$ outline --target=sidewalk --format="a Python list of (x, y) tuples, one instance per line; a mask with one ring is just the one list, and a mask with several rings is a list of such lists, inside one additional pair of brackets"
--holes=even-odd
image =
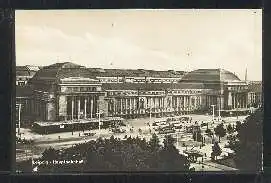
[(224, 165), (218, 164), (214, 162), (208, 161), (203, 162), (204, 165), (206, 165), (214, 167), (221, 170), (228, 171), (237, 171), (238, 169), (230, 167)]

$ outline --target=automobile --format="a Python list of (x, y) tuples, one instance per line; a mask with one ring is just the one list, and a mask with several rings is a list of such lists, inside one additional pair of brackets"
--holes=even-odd
[(155, 122), (151, 125), (154, 126), (158, 126), (156, 122)]
[(126, 132), (125, 129), (115, 128), (111, 130), (113, 131), (111, 132), (118, 133), (125, 133)]
[(159, 128), (158, 131), (159, 135), (160, 134), (175, 133), (175, 130), (173, 125), (167, 125), (169, 126)]
[(94, 136), (96, 134), (94, 133), (84, 133), (85, 136)]
[(182, 125), (180, 124), (174, 124), (174, 128), (177, 129), (182, 129)]
[(162, 129), (158, 131), (158, 134), (162, 134), (175, 133), (175, 130), (173, 129)]
[(180, 121), (172, 121), (170, 124), (176, 125), (180, 124)]

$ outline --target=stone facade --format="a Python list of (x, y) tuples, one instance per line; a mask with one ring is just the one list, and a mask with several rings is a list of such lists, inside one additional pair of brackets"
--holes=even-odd
[(229, 72), (222, 70), (199, 70), (186, 75), (181, 79), (173, 78), (174, 82), (169, 82), (170, 80), (152, 78), (154, 82), (147, 82), (146, 77), (144, 82), (134, 82), (139, 76), (128, 76), (124, 78), (128, 81), (115, 83), (108, 79), (110, 76), (100, 74), (97, 80), (87, 68), (70, 63), (58, 63), (41, 69), (30, 81), (30, 85), (34, 93), (30, 100), (27, 104), (30, 111), (37, 120), (51, 121), (74, 120), (96, 118), (99, 112), (103, 116), (117, 116), (127, 118), (132, 118), (148, 116), (160, 116), (176, 114), (179, 115), (200, 112), (210, 111), (213, 105), (215, 105), (215, 111), (224, 110), (229, 110), (243, 108), (247, 108), (256, 98), (254, 94), (249, 94), (248, 88), (248, 84)]

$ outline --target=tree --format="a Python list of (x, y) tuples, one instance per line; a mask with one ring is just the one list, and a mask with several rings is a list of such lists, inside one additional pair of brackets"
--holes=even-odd
[(240, 170), (255, 171), (260, 171), (262, 167), (262, 141), (263, 143), (262, 132), (263, 112), (261, 108), (255, 111), (255, 113), (253, 113), (245, 119), (244, 123), (239, 125), (238, 134), (238, 140), (233, 149), (235, 152), (235, 156), (234, 160), (236, 164), (237, 168), (242, 169)]
[(227, 127), (227, 131), (230, 135), (231, 134), (235, 131), (234, 130), (233, 128), (230, 123)]
[(164, 140), (163, 143), (164, 144), (162, 149), (159, 153), (159, 166), (158, 164), (159, 170), (169, 171), (170, 170), (176, 170), (180, 169), (184, 171), (188, 171), (190, 166), (189, 162), (185, 156), (180, 154), (179, 153), (178, 148), (177, 150), (174, 144), (175, 141), (173, 137), (169, 135), (167, 135)]
[(216, 160), (217, 156), (219, 156), (222, 152), (220, 147), (218, 143), (219, 142), (215, 142), (213, 146), (212, 147), (212, 151), (211, 155), (214, 160)]
[(239, 132), (240, 130), (242, 125), (240, 121), (237, 121), (236, 124), (236, 131)]
[(236, 149), (237, 139), (236, 135), (231, 135), (233, 134), (230, 135), (227, 137), (228, 141), (228, 145), (229, 143), (228, 147), (233, 150), (234, 149)]
[(49, 160), (47, 161), (54, 160), (58, 159), (59, 155), (59, 151), (56, 150), (51, 147), (47, 149), (42, 153), (42, 159), (45, 160)]
[(201, 142), (203, 137), (200, 131), (194, 131), (193, 133), (193, 137), (194, 141)]
[(159, 139), (157, 135), (154, 133), (151, 138), (149, 142), (148, 143), (148, 144), (150, 151), (154, 152), (158, 152), (161, 146), (159, 143)]
[(175, 139), (171, 136), (170, 135), (166, 135), (164, 140), (163, 143), (164, 144), (163, 148), (168, 150), (169, 148), (169, 150), (173, 149), (177, 149), (176, 148), (174, 145)]
[(213, 132), (209, 129), (207, 129), (206, 132), (207, 136), (212, 137), (213, 136)]
[(224, 124), (219, 124), (214, 130), (216, 135), (219, 137), (219, 141), (220, 143), (220, 138), (225, 136), (226, 134), (226, 130), (223, 125)]
[[(45, 150), (43, 154), (43, 160), (74, 160), (83, 159), (85, 163), (81, 164), (53, 165), (43, 166), (39, 166), (39, 171), (44, 172), (66, 172), (97, 171), (148, 171), (152, 170), (165, 171), (171, 170), (178, 171), (188, 171), (190, 165), (186, 157), (180, 154), (174, 145), (175, 141), (171, 136), (166, 136), (164, 142), (164, 146), (160, 146), (158, 137), (154, 134), (149, 142), (146, 142), (146, 139), (136, 138), (132, 138), (130, 137), (125, 140), (121, 140), (112, 136), (108, 139), (102, 139), (100, 138), (95, 141), (93, 140), (86, 143), (79, 144), (63, 150), (61, 155), (59, 151), (52, 148)], [(21, 163), (24, 166), (28, 165), (31, 170), (31, 163), (25, 164)]]

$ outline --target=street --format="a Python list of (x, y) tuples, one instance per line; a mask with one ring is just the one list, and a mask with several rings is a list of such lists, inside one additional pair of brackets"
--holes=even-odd
[[(144, 138), (147, 140), (151, 139), (152, 133), (157, 133), (153, 128), (152, 123), (158, 120), (161, 120), (161, 118), (142, 118), (138, 119), (133, 119), (125, 120), (125, 127), (121, 127), (126, 133), (115, 133), (109, 129), (93, 130), (70, 132), (59, 133), (44, 135), (34, 133), (29, 129), (25, 129), (21, 128), (22, 135), (22, 139), (33, 140), (33, 143), (29, 145), (17, 145), (17, 149), (21, 149), (17, 154), (16, 159), (18, 162), (33, 157), (40, 157), (44, 150), (50, 147), (57, 149), (61, 149), (70, 147), (76, 144), (83, 143), (93, 140), (95, 140), (100, 137), (103, 138), (110, 138), (112, 135), (116, 138), (124, 139), (126, 137), (137, 137)], [(171, 135), (178, 141), (174, 144), (180, 153), (184, 153), (184, 150), (191, 149), (198, 151), (205, 155), (202, 163), (202, 158), (198, 158), (196, 163), (191, 163), (191, 167), (194, 167), (196, 171), (209, 170), (207, 171), (226, 170), (232, 170), (232, 168), (223, 166), (221, 165), (217, 165), (211, 161), (211, 154), (213, 145), (211, 141), (206, 141), (204, 146), (201, 147), (201, 143), (193, 140), (191, 133), (187, 133), (184, 129), (179, 132), (172, 133)], [(217, 121), (213, 123), (212, 120), (212, 116), (204, 115), (189, 115), (193, 118), (191, 122), (183, 123), (184, 128), (185, 127), (196, 123), (200, 126), (202, 122), (208, 123), (208, 129), (213, 129), (216, 125), (222, 123)], [(224, 125), (233, 124), (238, 120), (240, 121), (244, 120), (247, 116), (239, 116), (238, 119), (236, 117), (232, 117), (222, 118)], [(228, 149), (224, 147), (227, 143), (226, 137), (222, 137), (219, 146), (221, 147), (222, 153), (220, 158), (227, 154)], [(204, 137), (208, 138), (207, 137), (204, 132), (206, 131), (207, 127), (202, 125), (200, 128)], [(163, 142), (164, 135), (158, 134), (161, 145)], [(92, 133), (92, 136), (86, 136), (87, 133)]]

